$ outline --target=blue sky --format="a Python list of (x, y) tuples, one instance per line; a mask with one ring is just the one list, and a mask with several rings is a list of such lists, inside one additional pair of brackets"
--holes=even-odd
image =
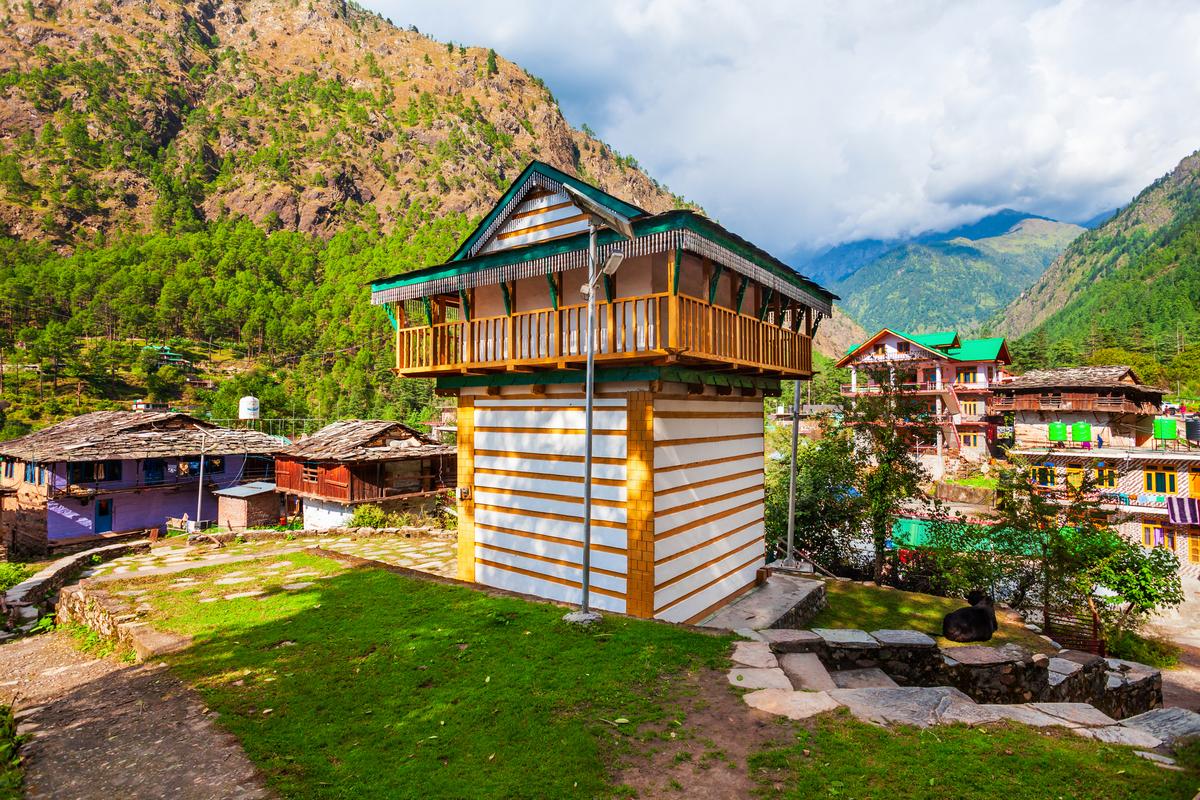
[(547, 82), (572, 125), (588, 124), (612, 147), (635, 156), (649, 172), (736, 231), (780, 253), (865, 237), (888, 237), (953, 226), (1005, 206), (1075, 221), (1123, 203), (1200, 146), (1200, 4), (1091, 2), (920, 3), (912, 2), (718, 2), (706, 0), (617, 0), (613, 2), (490, 2), (366, 0), (365, 5), (404, 27), (411, 24), (437, 39), (493, 48)]

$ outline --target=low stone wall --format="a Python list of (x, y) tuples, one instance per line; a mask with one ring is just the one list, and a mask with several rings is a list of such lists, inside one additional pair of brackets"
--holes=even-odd
[(935, 488), (935, 496), (943, 501), (974, 505), (993, 506), (995, 502), (995, 491), (982, 487), (974, 487), (948, 483), (936, 483)]
[(771, 628), (788, 628), (795, 629), (805, 625), (828, 606), (827, 595), (824, 584), (820, 583), (807, 593), (781, 617), (771, 624)]
[(32, 625), (53, 600), (56, 592), (73, 576), (87, 566), (120, 557), (132, 553), (148, 551), (150, 546), (147, 540), (106, 545), (71, 554), (55, 561), (21, 583), (9, 589), (0, 600), (0, 609), (7, 627), (26, 628)]
[(193, 533), (188, 536), (188, 543), (201, 544), (215, 542), (227, 543), (235, 541), (284, 540), (300, 538), (370, 538), (383, 537), (457, 539), (457, 531), (437, 528), (421, 527), (369, 528), (364, 527), (350, 528), (339, 528), (317, 530), (304, 529), (294, 530), (253, 529), (235, 532), (225, 531), (211, 534)]
[(913, 630), (883, 630), (868, 632), (851, 629), (824, 629), (804, 630), (770, 629), (758, 632), (775, 654), (814, 653), (829, 671), (838, 671), (879, 668), (900, 686), (919, 687), (952, 686), (980, 704), (1004, 704), (1040, 702), (1068, 702), (1089, 703), (1118, 720), (1162, 706), (1161, 674), (1149, 666), (1113, 659), (1105, 659), (1085, 652), (1065, 650), (1054, 655), (1034, 654), (1017, 645), (941, 647), (929, 635)]
[(112, 640), (120, 647), (132, 648), (140, 661), (181, 649), (189, 645), (191, 640), (187, 637), (157, 630), (147, 623), (139, 621), (139, 614), (128, 599), (88, 585), (86, 581), (61, 589), (56, 607), (58, 623), (76, 623), (89, 628), (105, 638)]

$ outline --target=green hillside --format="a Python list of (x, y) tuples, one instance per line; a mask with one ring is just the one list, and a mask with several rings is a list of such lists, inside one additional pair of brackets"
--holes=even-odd
[[(1155, 183), (1105, 225), (1081, 238), (1047, 274), (1043, 297), (1054, 288), (1067, 299), (1014, 344), (1014, 355), (1023, 367), (1087, 364), (1130, 364), (1144, 380), (1164, 385), (1189, 397), (1200, 397), (1200, 183), (1195, 179), (1200, 162), (1192, 155), (1170, 175)], [(1010, 309), (1006, 318), (1011, 322), (1023, 309)]]
[(1037, 279), (1058, 254), (1083, 230), (1079, 226), (1031, 217), (1020, 222), (1002, 235), (972, 240), (961, 237), (946, 241), (907, 244), (884, 253), (832, 288), (843, 297), (846, 311), (868, 330), (889, 327), (916, 332), (950, 329), (970, 330), (979, 327)]

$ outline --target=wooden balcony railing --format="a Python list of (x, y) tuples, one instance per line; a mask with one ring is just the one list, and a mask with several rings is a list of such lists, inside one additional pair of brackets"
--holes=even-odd
[[(722, 365), (787, 374), (811, 372), (811, 338), (803, 334), (687, 296), (662, 293), (597, 303), (596, 360), (646, 362), (661, 359), (679, 362), (716, 362)], [(425, 377), (454, 372), (498, 370), (517, 367), (555, 367), (578, 364), (586, 355), (586, 303), (567, 307), (399, 329), (396, 333), (397, 371), (406, 377)]]

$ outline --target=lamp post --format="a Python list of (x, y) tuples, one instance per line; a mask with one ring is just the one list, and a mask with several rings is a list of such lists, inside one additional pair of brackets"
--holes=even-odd
[(609, 254), (602, 268), (598, 270), (597, 232), (602, 227), (609, 228), (628, 238), (634, 238), (629, 219), (603, 206), (569, 186), (563, 186), (566, 192), (579, 207), (589, 214), (588, 233), (588, 282), (581, 287), (581, 293), (587, 297), (585, 396), (585, 422), (582, 555), (581, 564), (581, 600), (579, 609), (565, 615), (564, 620), (585, 625), (598, 621), (601, 616), (590, 608), (590, 572), (593, 434), (595, 362), (595, 298), (597, 283), (601, 277), (614, 275), (624, 259), (623, 252), (614, 251)]
[(794, 392), (792, 412), (791, 457), (790, 465), (786, 554), (779, 566), (793, 569), (797, 564), (794, 554), (795, 514), (797, 484), (798, 422), (800, 404), (801, 380), (796, 380), (794, 384)]

